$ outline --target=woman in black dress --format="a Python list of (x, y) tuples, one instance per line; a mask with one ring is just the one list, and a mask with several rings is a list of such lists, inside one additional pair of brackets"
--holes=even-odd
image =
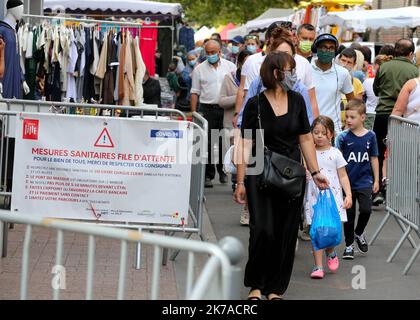
[[(294, 78), (295, 64), (294, 58), (286, 53), (274, 52), (267, 56), (261, 67), (261, 75), (262, 81), (267, 90), (249, 100), (244, 110), (242, 126), (242, 137), (239, 149), (240, 156), (243, 161), (237, 166), (237, 186), (234, 196), (235, 201), (243, 205), (247, 198), (250, 215), (250, 226), (249, 257), (245, 271), (245, 286), (251, 288), (248, 299), (261, 299), (261, 294), (265, 295), (270, 300), (277, 300), (281, 299), (288, 286), (292, 271), (297, 237), (303, 200), (303, 196), (298, 199), (290, 199), (280, 194), (275, 194), (262, 191), (257, 188), (257, 176), (246, 172), (248, 162), (251, 151), (256, 152), (254, 143), (259, 126), (258, 117), (258, 100), (260, 107), (261, 124), (263, 131), (265, 146), (271, 150), (289, 157), (297, 161), (301, 161), (301, 150), (308, 168), (319, 188), (325, 190), (328, 186), (328, 181), (319, 171), (313, 139), (311, 135), (304, 99), (300, 94), (290, 90), (290, 81)], [(249, 129), (252, 133), (252, 140), (249, 134), (245, 131)]]

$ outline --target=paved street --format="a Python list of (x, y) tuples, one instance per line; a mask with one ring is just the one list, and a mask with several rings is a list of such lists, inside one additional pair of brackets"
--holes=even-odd
[[(299, 241), (299, 246), (294, 265), (294, 270), (289, 288), (284, 299), (381, 299), (420, 299), (420, 258), (414, 264), (407, 276), (401, 274), (413, 251), (412, 247), (406, 242), (392, 263), (386, 263), (386, 259), (402, 234), (399, 227), (394, 220), (390, 220), (371, 249), (366, 257), (356, 253), (355, 261), (345, 261), (340, 259), (341, 266), (339, 272), (335, 275), (327, 273), (323, 280), (312, 280), (309, 276), (313, 261), (309, 242)], [(216, 182), (214, 189), (206, 189), (206, 205), (215, 235), (219, 239), (227, 235), (232, 235), (240, 239), (247, 250), (249, 233), (248, 228), (239, 224), (241, 207), (233, 202), (231, 194), (231, 185), (222, 186)], [(352, 267), (360, 265), (366, 268), (366, 290), (353, 290), (352, 285), (352, 279), (357, 275), (352, 273)], [(371, 236), (386, 213), (383, 207), (376, 207), (367, 228), (367, 237)], [(248, 289), (244, 288), (241, 293), (243, 298), (247, 297)], [(247, 257), (247, 253), (242, 262), (242, 268), (244, 269)], [(343, 244), (338, 251), (340, 258), (344, 248)], [(417, 242), (419, 240), (413, 235)]]
[[(309, 242), (300, 241), (290, 285), (285, 297), (290, 300), (301, 299), (420, 299), (420, 259), (415, 263), (407, 276), (402, 276), (402, 271), (413, 251), (407, 241), (392, 263), (386, 263), (386, 259), (402, 233), (394, 220), (390, 220), (367, 256), (357, 255), (354, 261), (341, 261), (341, 267), (337, 275), (327, 274), (323, 280), (310, 280), (309, 275), (312, 265), (312, 259)], [(247, 227), (239, 226), (240, 206), (233, 202), (230, 185), (221, 185), (216, 182), (213, 189), (206, 189), (206, 212), (204, 218), (204, 238), (212, 243), (228, 235), (236, 236), (247, 250), (249, 232)], [(31, 246), (30, 263), (29, 299), (52, 299), (51, 281), (52, 277), (51, 271), (55, 260), (56, 233), (49, 230), (35, 228)], [(87, 260), (87, 237), (66, 233), (63, 260), (66, 271), (66, 289), (61, 292), (61, 299), (84, 299), (85, 295)], [(97, 239), (97, 245), (95, 268), (94, 299), (116, 299), (117, 289), (119, 266), (119, 243), (115, 241)], [(0, 260), (0, 299), (19, 299), (21, 263), (24, 228), (17, 225), (9, 233), (8, 257)], [(153, 249), (146, 246), (142, 253), (142, 269), (138, 271), (134, 270), (134, 246), (130, 245), (125, 299), (150, 299), (152, 273)], [(169, 261), (167, 265), (162, 267), (160, 281), (160, 299), (181, 299), (185, 297), (186, 262), (187, 254), (182, 252), (175, 262)], [(352, 280), (356, 275), (351, 272), (354, 266), (363, 266), (366, 270), (366, 290), (356, 290), (352, 288)], [(367, 230), (368, 238), (374, 231), (385, 214), (384, 207), (375, 209)], [(202, 270), (206, 257), (199, 256), (196, 260), (196, 276)], [(243, 287), (240, 298), (246, 298), (249, 289)], [(247, 252), (241, 263), (242, 271), (245, 267)], [(341, 256), (343, 247), (338, 249)]]

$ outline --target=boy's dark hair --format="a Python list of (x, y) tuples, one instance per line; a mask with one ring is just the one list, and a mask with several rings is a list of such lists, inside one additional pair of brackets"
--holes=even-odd
[(357, 57), (356, 51), (354, 49), (350, 48), (346, 48), (340, 53), (339, 57), (343, 56), (349, 58), (353, 59), (354, 63), (356, 63)]
[(171, 62), (168, 67), (169, 71), (170, 72), (174, 72), (177, 68), (177, 64), (176, 64), (173, 62)]
[(345, 107), (345, 111), (349, 111), (348, 110), (352, 111), (356, 111), (361, 115), (366, 115), (366, 104), (360, 99), (352, 99), (347, 103)]
[[(282, 52), (270, 52), (265, 59), (261, 67), (260, 73), (263, 84), (267, 89), (275, 89), (278, 83), (284, 79), (284, 74), (283, 72), (286, 66), (289, 65), (291, 69), (295, 69), (296, 65), (294, 58), (290, 55), (286, 53)], [(274, 70), (277, 69), (281, 71), (279, 80), (274, 77)]]

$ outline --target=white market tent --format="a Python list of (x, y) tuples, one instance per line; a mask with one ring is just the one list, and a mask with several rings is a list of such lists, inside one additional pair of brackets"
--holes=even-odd
[(254, 31), (262, 31), (270, 26), (274, 22), (282, 20), (283, 21), (291, 21), (291, 16), (293, 13), (293, 9), (281, 9), (271, 8), (255, 19), (247, 22), (246, 25), (247, 33)]
[(362, 27), (374, 29), (385, 28), (385, 29), (395, 27), (403, 28), (406, 27), (414, 28), (420, 25), (420, 7), (414, 6), (409, 7), (405, 7), (390, 9), (366, 10), (354, 10), (339, 12), (330, 12), (325, 16), (320, 18), (320, 26), (333, 25), (339, 25), (349, 29)]
[(178, 3), (167, 3), (150, 1), (134, 0), (125, 0), (121, 1), (111, 0), (44, 0), (44, 10), (49, 9), (53, 12), (58, 10), (62, 11), (69, 10), (79, 10), (86, 11), (84, 10), (119, 11), (125, 12), (130, 11), (134, 13), (138, 12), (156, 14), (168, 14), (176, 16), (182, 14), (182, 6)]
[(210, 38), (211, 35), (216, 32), (216, 28), (212, 27), (214, 28), (209, 29), (208, 27), (204, 26), (198, 30), (194, 35), (194, 41), (196, 42), (201, 40), (205, 40), (206, 38)]
[(236, 36), (243, 36), (247, 35), (248, 32), (247, 31), (246, 25), (242, 25), (234, 29), (228, 31), (227, 34), (227, 38), (230, 40), (234, 38)]

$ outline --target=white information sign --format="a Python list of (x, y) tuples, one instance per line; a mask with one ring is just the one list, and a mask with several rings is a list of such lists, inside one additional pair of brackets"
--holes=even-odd
[(188, 122), (180, 121), (166, 121), (39, 114), (24, 113), (16, 118), (16, 138), (13, 179), (12, 211), (29, 213), (37, 216), (75, 219), (187, 225), (189, 203), (193, 131)]

